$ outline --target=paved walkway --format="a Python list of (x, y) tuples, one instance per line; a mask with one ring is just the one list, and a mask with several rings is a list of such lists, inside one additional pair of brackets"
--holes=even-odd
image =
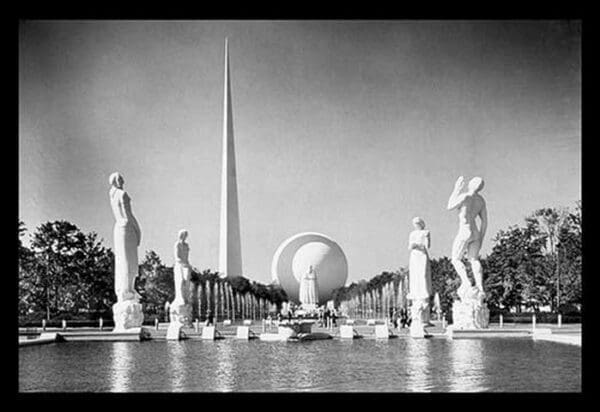
[[(556, 324), (537, 324), (535, 329), (549, 329), (551, 333), (541, 334), (532, 334), (532, 324), (521, 324), (505, 323), (502, 328), (497, 324), (491, 324), (490, 329), (475, 336), (466, 333), (463, 337), (491, 337), (514, 336), (521, 331), (525, 334), (530, 333), (534, 339), (581, 346), (581, 324), (566, 324), (559, 328)], [(47, 328), (45, 333), (38, 339), (29, 339), (25, 336), (19, 336), (19, 346), (40, 344), (54, 342), (56, 338), (56, 333), (62, 332), (62, 328)], [(357, 333), (366, 338), (374, 338), (375, 332), (375, 327), (367, 324), (367, 320), (356, 320), (353, 326)], [(242, 322), (226, 326), (221, 322), (217, 322), (217, 333), (223, 337), (232, 338), (236, 336), (237, 328)], [(154, 326), (147, 325), (143, 327), (151, 332), (152, 339), (162, 340), (166, 338), (168, 323), (160, 323), (157, 330)], [(258, 335), (265, 332), (276, 333), (278, 328), (274, 323), (270, 326), (263, 326), (261, 321), (256, 321), (250, 326), (251, 334)], [(445, 337), (445, 330), (440, 321), (432, 321), (433, 326), (426, 327), (427, 332), (436, 337)], [(335, 337), (339, 336), (339, 326), (331, 329), (314, 324), (313, 332), (327, 333)], [(201, 339), (202, 325), (197, 332), (194, 328), (184, 328), (184, 333), (191, 339)], [(408, 328), (391, 329), (391, 332), (401, 338), (407, 338), (409, 334)], [(67, 332), (90, 332), (99, 331), (99, 328), (67, 328)], [(18, 328), (21, 335), (31, 335), (36, 334), (31, 328)], [(41, 328), (37, 328), (37, 333), (42, 332)], [(105, 333), (112, 328), (104, 328)]]

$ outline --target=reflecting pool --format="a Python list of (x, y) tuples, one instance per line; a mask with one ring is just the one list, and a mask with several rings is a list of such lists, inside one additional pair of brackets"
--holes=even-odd
[(398, 339), (386, 340), (361, 339), (352, 341), (330, 340), (303, 342), (269, 342), (228, 339), (216, 341), (71, 342), (19, 348), (19, 391), (62, 391), (125, 392), (278, 391), (374, 391), (389, 392), (436, 391), (440, 392), (505, 391), (581, 391), (581, 347), (519, 338), (467, 339)]

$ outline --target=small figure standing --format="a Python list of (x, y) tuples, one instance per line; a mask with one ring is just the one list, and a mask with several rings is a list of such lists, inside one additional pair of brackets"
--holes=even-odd
[(164, 307), (165, 315), (165, 322), (169, 322), (169, 316), (170, 302), (167, 300), (165, 303)]
[(317, 275), (312, 265), (310, 265), (308, 270), (302, 277), (300, 283), (299, 296), (299, 300), (301, 304), (301, 308), (308, 311), (312, 311), (316, 309), (316, 305), (318, 304), (318, 292)]

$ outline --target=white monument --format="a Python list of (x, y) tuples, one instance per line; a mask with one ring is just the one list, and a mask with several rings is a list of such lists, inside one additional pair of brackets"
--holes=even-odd
[[(453, 191), (450, 196), (447, 206), (448, 210), (458, 209), (459, 229), (452, 248), (452, 263), (460, 278), (461, 284), (457, 292), (460, 299), (453, 303), (453, 329), (476, 329), (487, 328), (489, 323), (489, 311), (485, 302), (485, 294), (482, 281), (482, 268), (479, 259), (479, 254), (487, 227), (487, 212), (485, 200), (479, 193), (485, 184), (481, 177), (475, 177), (469, 182), (467, 192), (460, 193), (464, 186), (464, 177), (460, 176), (457, 180)], [(472, 285), (462, 260), (465, 255), (470, 262), (476, 285)], [(481, 222), (480, 227), (475, 223), (478, 216)]]
[(302, 309), (310, 312), (316, 310), (318, 302), (318, 290), (317, 275), (312, 265), (309, 265), (308, 271), (301, 277), (299, 289), (299, 299)]
[(226, 38), (225, 50), (224, 109), (222, 166), (221, 195), (220, 232), (219, 257), (219, 272), (221, 276), (237, 277), (242, 275), (242, 268), (239, 211), (238, 206), (237, 189), (236, 166), (234, 144), (233, 121), (229, 67), (228, 43)]
[(132, 329), (141, 327), (143, 320), (142, 306), (139, 302), (140, 295), (134, 289), (135, 278), (138, 274), (138, 256), (137, 251), (141, 238), (141, 231), (138, 223), (132, 212), (130, 196), (123, 190), (124, 179), (120, 173), (114, 171), (109, 178), (110, 187), (109, 194), (110, 202), (115, 221), (113, 233), (115, 264), (115, 292), (118, 300), (112, 307), (115, 326), (113, 332), (121, 333)]
[(322, 234), (313, 232), (306, 232), (297, 234), (287, 239), (279, 246), (274, 255), (271, 268), (272, 279), (282, 287), (291, 301), (300, 304), (300, 286), (302, 277), (307, 274), (311, 265), (319, 281), (315, 284), (316, 304), (322, 304), (331, 299), (334, 290), (345, 285), (348, 273), (348, 264), (344, 253), (339, 245), (332, 239)]
[(414, 229), (409, 236), (409, 243), (408, 247), (410, 252), (409, 263), (409, 293), (406, 297), (411, 300), (411, 316), (410, 335), (414, 337), (425, 337), (425, 326), (430, 322), (430, 298), (432, 294), (431, 273), (429, 258), (430, 238), (430, 232), (425, 229), (425, 222), (419, 217), (414, 217), (413, 222)]
[(178, 232), (178, 239), (174, 246), (174, 255), (175, 261), (173, 270), (174, 276), (175, 299), (170, 303), (170, 322), (167, 334), (167, 339), (179, 339), (181, 327), (192, 327), (192, 307), (190, 301), (190, 283), (191, 267), (189, 263), (189, 246), (186, 242), (188, 231), (183, 229)]

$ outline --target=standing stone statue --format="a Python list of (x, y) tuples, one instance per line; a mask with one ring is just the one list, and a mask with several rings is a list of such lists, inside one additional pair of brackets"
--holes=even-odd
[(318, 303), (318, 292), (317, 275), (312, 265), (310, 265), (308, 270), (302, 277), (300, 282), (299, 297), (300, 302), (303, 309), (308, 310), (315, 310)]
[(429, 258), (430, 238), (430, 232), (425, 229), (425, 222), (419, 217), (414, 217), (413, 222), (414, 229), (409, 236), (409, 247), (410, 252), (409, 265), (409, 294), (406, 296), (412, 301), (411, 308), (411, 336), (416, 337), (423, 337), (425, 334), (424, 327), (430, 322), (430, 298), (432, 294), (431, 273)]
[[(452, 263), (461, 280), (461, 284), (458, 290), (459, 301), (454, 302), (453, 311), (454, 327), (462, 329), (478, 328), (486, 328), (489, 323), (489, 312), (484, 301), (485, 297), (482, 279), (482, 268), (479, 259), (479, 254), (487, 228), (487, 210), (485, 201), (479, 193), (485, 184), (481, 177), (475, 177), (469, 181), (467, 192), (460, 193), (464, 186), (464, 177), (460, 176), (457, 180), (453, 191), (450, 196), (447, 206), (448, 210), (458, 209), (459, 223), (459, 229), (452, 248)], [(472, 285), (462, 260), (465, 255), (470, 262), (475, 281), (475, 286)], [(481, 222), (480, 227), (475, 223), (478, 216)]]
[(192, 310), (190, 300), (190, 283), (191, 267), (189, 263), (189, 246), (186, 242), (188, 231), (183, 229), (178, 232), (178, 239), (174, 246), (174, 256), (175, 260), (174, 269), (175, 297), (174, 301), (170, 304), (170, 316), (171, 322), (176, 321), (191, 327), (191, 312)]
[(141, 238), (141, 231), (138, 223), (131, 209), (131, 201), (129, 195), (123, 189), (124, 179), (120, 173), (116, 172), (111, 174), (109, 180), (111, 187), (109, 191), (110, 202), (115, 221), (113, 233), (115, 264), (115, 292), (118, 300), (113, 306), (113, 313), (115, 325), (114, 332), (122, 332), (129, 329), (141, 327), (143, 320), (142, 306), (139, 302), (140, 295), (134, 290), (134, 283), (138, 273), (138, 255), (137, 251)]

